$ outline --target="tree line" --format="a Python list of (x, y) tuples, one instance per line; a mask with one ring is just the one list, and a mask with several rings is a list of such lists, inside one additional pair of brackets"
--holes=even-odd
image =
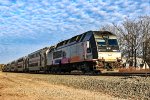
[(143, 59), (143, 63), (148, 63), (150, 67), (150, 16), (140, 16), (140, 17), (133, 19), (125, 18), (125, 20), (121, 23), (117, 25), (116, 23), (108, 24), (101, 27), (100, 30), (110, 31), (114, 33), (118, 36), (118, 40), (120, 47), (121, 52), (122, 50), (122, 56), (127, 58), (127, 59), (131, 61), (130, 65), (135, 67), (137, 66), (137, 62), (136, 57), (141, 58)]

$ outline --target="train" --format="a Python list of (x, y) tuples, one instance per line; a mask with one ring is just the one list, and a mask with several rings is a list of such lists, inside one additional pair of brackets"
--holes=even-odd
[(78, 70), (76, 71), (81, 71), (84, 73), (100, 73), (103, 71), (113, 71), (121, 67), (121, 53), (119, 47), (118, 40), (117, 42), (117, 37), (115, 34), (108, 31), (88, 31), (81, 34), (75, 36), (71, 38), (60, 42), (55, 45), (43, 48), (27, 55), (11, 62), (5, 65), (2, 69), (3, 72), (40, 72), (51, 73), (49, 72), (56, 73), (66, 73), (66, 72), (70, 73), (73, 71)]

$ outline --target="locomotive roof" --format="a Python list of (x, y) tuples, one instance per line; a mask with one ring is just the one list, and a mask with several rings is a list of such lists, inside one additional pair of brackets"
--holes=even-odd
[(96, 34), (100, 34), (105, 35), (105, 34), (112, 35), (116, 35), (114, 33), (107, 31), (92, 31)]
[(79, 42), (87, 40), (91, 37), (92, 34), (101, 35), (107, 35), (105, 34), (110, 35), (115, 35), (116, 37), (116, 35), (108, 31), (88, 31), (86, 32), (85, 32), (81, 34), (74, 36), (72, 38), (62, 41), (57, 44), (56, 48), (59, 47), (69, 44), (71, 44), (73, 42), (78, 42), (81, 41)]

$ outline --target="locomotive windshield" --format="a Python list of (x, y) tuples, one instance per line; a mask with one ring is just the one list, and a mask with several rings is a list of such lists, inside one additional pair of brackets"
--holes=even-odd
[(102, 39), (98, 39), (100, 40), (97, 40), (97, 44), (101, 46), (105, 46), (106, 45), (106, 41)]
[(97, 38), (96, 40), (99, 53), (100, 52), (113, 52), (111, 51), (115, 52), (113, 51), (119, 51), (119, 48), (118, 44), (117, 39), (107, 39)]
[(108, 39), (108, 45), (113, 46), (117, 46), (118, 44), (116, 39)]
[(105, 45), (110, 46), (117, 46), (118, 44), (117, 39), (105, 39), (107, 40), (101, 39), (96, 39), (98, 45), (101, 46), (107, 46)]

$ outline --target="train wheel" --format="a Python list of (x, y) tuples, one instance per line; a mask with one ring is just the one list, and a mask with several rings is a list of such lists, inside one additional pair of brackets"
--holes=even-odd
[(81, 70), (83, 74), (91, 72), (90, 71), (90, 65), (88, 63), (84, 63), (80, 66), (80, 70)]

